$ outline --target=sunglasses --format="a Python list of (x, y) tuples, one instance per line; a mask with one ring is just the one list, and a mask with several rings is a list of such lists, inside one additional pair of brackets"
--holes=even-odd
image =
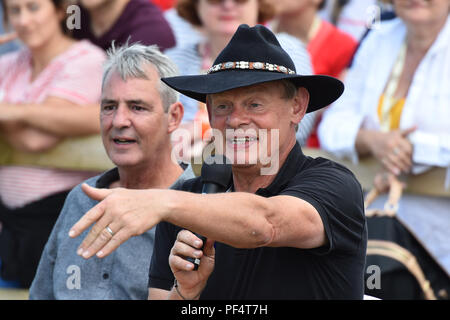
[[(207, 3), (213, 5), (217, 5), (222, 3), (228, 0), (206, 0)], [(249, 1), (247, 0), (231, 0), (237, 4), (243, 4)]]

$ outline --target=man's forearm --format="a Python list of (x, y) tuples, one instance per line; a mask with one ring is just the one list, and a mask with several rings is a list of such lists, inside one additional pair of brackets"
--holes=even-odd
[[(239, 248), (253, 248), (265, 245), (270, 242), (273, 236), (273, 227), (267, 218), (269, 216), (272, 209), (268, 199), (253, 194), (241, 192), (203, 195), (178, 191), (172, 191), (168, 203), (169, 209), (164, 220), (171, 223), (217, 241)], [(234, 209), (239, 207), (239, 211)]]
[[(212, 240), (218, 241), (237, 248), (254, 248), (264, 246), (284, 246), (302, 248), (313, 248), (323, 245), (326, 241), (323, 223), (316, 209), (308, 202), (293, 196), (283, 195), (266, 198), (251, 193), (237, 192), (205, 195), (173, 190), (151, 189), (147, 190), (113, 189), (99, 189), (83, 184), (82, 189), (91, 198), (101, 202), (85, 214), (70, 230), (69, 237), (76, 237), (94, 223), (91, 229), (80, 246), (78, 253), (87, 259), (95, 254), (102, 258), (109, 254), (130, 237), (142, 234), (162, 221), (166, 221)], [(113, 241), (106, 227), (114, 230)]]

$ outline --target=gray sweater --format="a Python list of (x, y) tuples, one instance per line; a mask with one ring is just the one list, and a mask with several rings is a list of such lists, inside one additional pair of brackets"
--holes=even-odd
[[(148, 276), (154, 241), (155, 227), (140, 236), (133, 237), (124, 243), (110, 255), (102, 259), (95, 257), (86, 260), (76, 254), (77, 249), (88, 233), (89, 229), (75, 239), (69, 238), (68, 233), (71, 227), (90, 209), (99, 202), (86, 197), (79, 184), (69, 194), (42, 254), (36, 275), (30, 289), (30, 299), (148, 299)], [(87, 180), (87, 184), (101, 188), (106, 188), (112, 182), (119, 178), (117, 169), (113, 169), (101, 175)], [(194, 177), (193, 169), (189, 166), (171, 188), (177, 188), (183, 181)]]

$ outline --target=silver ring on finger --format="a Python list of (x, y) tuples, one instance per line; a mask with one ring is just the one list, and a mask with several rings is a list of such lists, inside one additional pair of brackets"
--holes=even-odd
[(393, 150), (394, 155), (396, 155), (396, 156), (400, 153), (400, 149), (397, 147), (396, 146)]
[(105, 228), (108, 233), (112, 236), (114, 236), (114, 233), (108, 225), (106, 228)]

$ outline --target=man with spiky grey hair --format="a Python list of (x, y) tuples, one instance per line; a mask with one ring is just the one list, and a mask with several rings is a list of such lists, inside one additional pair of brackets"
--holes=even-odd
[[(105, 149), (115, 168), (85, 182), (89, 185), (103, 188), (160, 189), (174, 187), (185, 180), (194, 176), (190, 166), (184, 172), (182, 167), (171, 160), (171, 146), (170, 135), (179, 125), (183, 116), (183, 106), (178, 101), (178, 93), (163, 83), (160, 78), (178, 74), (176, 66), (154, 46), (146, 46), (138, 44), (116, 48), (113, 46), (108, 53), (108, 59), (105, 64), (102, 87), (102, 96), (100, 113), (101, 133)], [(154, 229), (135, 237), (108, 259), (97, 259), (85, 260), (75, 253), (82, 240), (72, 239), (67, 236), (70, 227), (88, 210), (96, 205), (97, 201), (90, 199), (83, 193), (81, 186), (77, 186), (69, 193), (62, 211), (45, 247), (35, 278), (30, 289), (30, 299), (146, 299), (148, 294), (148, 273), (154, 242)], [(105, 236), (111, 236), (114, 232), (105, 229)]]
[[(104, 65), (104, 70), (102, 84), (102, 88), (104, 88), (105, 82), (110, 72), (116, 71), (124, 81), (129, 78), (149, 79), (142, 65), (144, 61), (150, 62), (156, 70), (160, 78), (168, 76), (178, 75), (179, 71), (176, 65), (165, 55), (159, 51), (156, 45), (147, 46), (139, 44), (134, 44), (130, 46), (128, 43), (123, 46), (116, 49), (114, 41), (111, 48), (107, 52), (108, 58)], [(179, 93), (166, 85), (160, 81), (158, 87), (165, 111), (167, 111), (170, 105), (179, 100)]]

